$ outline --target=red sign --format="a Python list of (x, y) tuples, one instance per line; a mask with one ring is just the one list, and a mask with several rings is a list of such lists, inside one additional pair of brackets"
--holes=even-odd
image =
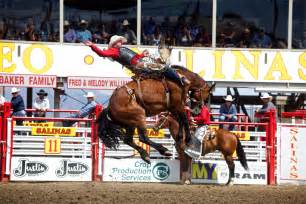
[(56, 87), (56, 76), (50, 75), (23, 75), (11, 74), (7, 74), (1, 73), (0, 78), (0, 86), (5, 86), (24, 87), (41, 87), (52, 88)]

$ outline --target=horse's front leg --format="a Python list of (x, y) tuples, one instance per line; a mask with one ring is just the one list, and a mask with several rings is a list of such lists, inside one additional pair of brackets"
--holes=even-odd
[(168, 156), (172, 156), (172, 153), (166, 148), (160, 144), (154, 142), (148, 138), (146, 128), (138, 128), (139, 139), (141, 143), (142, 142), (149, 145), (158, 151), (161, 155)]

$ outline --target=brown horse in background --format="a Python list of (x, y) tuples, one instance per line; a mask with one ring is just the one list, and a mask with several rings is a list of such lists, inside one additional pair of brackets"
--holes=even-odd
[[(244, 169), (248, 171), (248, 167), (246, 158), (245, 153), (242, 146), (240, 141), (237, 135), (226, 130), (222, 129), (219, 129), (215, 131), (213, 139), (205, 139), (202, 144), (202, 156), (209, 153), (219, 150), (223, 155), (229, 169), (229, 177), (227, 185), (233, 184), (234, 174), (235, 170), (235, 166), (233, 158), (233, 154), (236, 150), (239, 161), (244, 168)], [(179, 155), (179, 159), (181, 163), (180, 167), (182, 172), (181, 179), (186, 185), (190, 183), (191, 176), (191, 172), (192, 158), (185, 154), (184, 150), (184, 146), (179, 144), (176, 142), (176, 149)], [(161, 116), (154, 126), (153, 130), (157, 130), (163, 128), (169, 128), (170, 133), (174, 140), (177, 141), (178, 139), (178, 132), (179, 124), (171, 114), (161, 115)]]
[[(183, 126), (186, 134), (185, 139), (187, 143), (190, 139), (190, 134), (188, 120), (184, 108), (187, 90), (200, 89), (204, 101), (207, 98), (212, 88), (198, 75), (180, 66), (173, 66), (179, 73), (183, 75), (191, 82), (189, 86), (183, 88), (169, 80), (162, 81), (153, 79), (137, 80), (132, 81), (114, 91), (109, 101), (109, 104), (107, 108), (103, 110), (97, 120), (98, 126), (98, 135), (106, 146), (110, 148), (117, 148), (119, 144), (119, 139), (121, 139), (127, 144), (137, 150), (144, 161), (150, 163), (150, 159), (146, 151), (142, 148), (136, 145), (133, 139), (134, 132), (136, 128), (138, 129), (139, 139), (142, 142), (151, 146), (157, 150), (161, 155), (170, 156), (171, 154), (169, 150), (161, 145), (150, 140), (147, 136), (146, 131), (147, 127), (146, 122), (146, 117), (157, 115), (161, 112), (168, 111), (175, 115), (179, 123), (178, 141), (182, 138)], [(167, 103), (166, 89), (169, 89), (169, 103)]]

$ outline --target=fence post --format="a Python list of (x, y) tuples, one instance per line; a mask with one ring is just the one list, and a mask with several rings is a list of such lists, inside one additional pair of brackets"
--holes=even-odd
[(98, 117), (102, 110), (102, 105), (97, 105), (94, 111), (94, 113), (95, 117), (93, 117), (93, 121), (91, 123), (91, 127), (92, 133), (91, 137), (92, 145), (92, 179), (93, 181), (97, 181), (102, 180), (100, 179), (102, 178), (98, 177), (99, 159), (99, 140), (97, 132), (97, 126), (95, 122), (95, 119)]
[(2, 137), (0, 139), (0, 151), (1, 157), (0, 159), (1, 163), (0, 181), (2, 181), (6, 180), (5, 177), (6, 165), (7, 141), (7, 118), (9, 118), (11, 113), (11, 103), (9, 102), (5, 102), (3, 106), (3, 112), (1, 129), (1, 133)]
[(268, 135), (267, 133), (268, 137), (266, 140), (267, 156), (267, 166), (268, 184), (270, 185), (274, 185), (275, 183), (275, 143), (276, 125), (276, 111), (274, 110), (270, 110), (272, 111), (268, 112), (269, 118), (268, 129), (267, 127)]

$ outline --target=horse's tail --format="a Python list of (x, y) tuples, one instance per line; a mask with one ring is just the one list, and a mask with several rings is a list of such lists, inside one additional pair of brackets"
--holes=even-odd
[(119, 125), (112, 121), (109, 115), (109, 108), (106, 108), (101, 112), (96, 121), (96, 122), (98, 125), (98, 135), (99, 137), (105, 145), (106, 147), (114, 149), (117, 149), (119, 145), (119, 140), (124, 137), (124, 132), (120, 125)]
[(235, 135), (237, 140), (237, 143), (236, 152), (238, 156), (238, 158), (241, 164), (244, 168), (246, 170), (248, 170), (248, 166), (246, 156), (243, 148), (239, 139), (237, 135)]

